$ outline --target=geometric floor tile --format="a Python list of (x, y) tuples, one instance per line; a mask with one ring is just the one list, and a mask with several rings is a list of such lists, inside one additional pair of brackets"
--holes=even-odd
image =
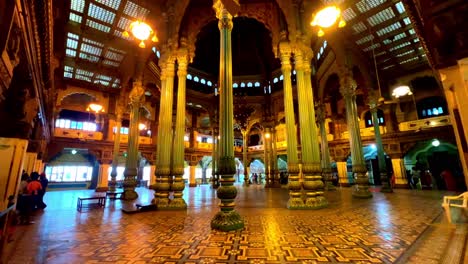
[[(45, 193), (45, 201), (48, 206), (43, 212), (36, 212), (33, 225), (17, 227), (13, 242), (9, 244), (8, 263), (186, 263), (402, 263), (418, 263), (423, 252), (426, 260), (440, 261), (445, 252), (441, 244), (450, 243), (450, 237), (456, 237), (460, 243), (466, 240), (466, 224), (459, 223), (457, 229), (447, 227), (447, 223), (434, 223), (435, 219), (441, 219), (441, 202), (444, 192), (430, 191), (396, 190), (392, 194), (375, 192), (372, 199), (352, 199), (350, 188), (339, 188), (335, 191), (325, 193), (330, 206), (319, 210), (289, 210), (285, 207), (288, 200), (288, 190), (284, 188), (264, 188), (258, 184), (247, 187), (237, 186), (236, 209), (245, 221), (245, 229), (228, 232), (222, 232), (210, 229), (210, 221), (219, 210), (219, 201), (216, 197), (216, 191), (205, 185), (185, 189), (183, 197), (188, 206), (187, 211), (155, 211), (128, 215), (121, 212), (122, 200), (107, 201), (105, 208), (84, 210), (80, 213), (76, 209), (77, 196), (90, 196), (93, 190), (57, 191)], [(154, 196), (151, 190), (138, 188), (139, 202), (148, 203)]]

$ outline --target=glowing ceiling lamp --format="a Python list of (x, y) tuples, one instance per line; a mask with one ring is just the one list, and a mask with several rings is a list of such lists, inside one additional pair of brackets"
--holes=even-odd
[(99, 104), (93, 103), (89, 104), (89, 105), (87, 109), (87, 111), (92, 111), (96, 113), (103, 112), (104, 112), (103, 106)]
[(406, 85), (402, 85), (393, 89), (392, 94), (393, 97), (397, 98), (408, 95), (412, 95), (412, 93), (410, 87)]
[[(146, 39), (147, 41), (150, 37), (153, 42), (157, 42), (159, 40), (158, 39), (155, 33), (149, 25), (142, 21), (137, 20), (137, 21), (132, 22), (129, 29), (132, 34), (136, 39), (140, 40), (139, 46), (140, 48), (144, 48), (146, 47), (145, 43)], [(127, 31), (123, 32), (124, 37), (129, 37), (129, 33)]]
[(339, 7), (332, 5), (334, 6), (328, 6), (322, 9), (316, 13), (311, 23), (311, 26), (318, 26), (319, 28), (317, 35), (321, 38), (325, 33), (323, 29), (332, 27), (338, 20), (338, 27), (340, 28), (345, 27), (346, 23), (342, 17), (341, 15), (341, 11)]
[(142, 130), (146, 129), (146, 125), (142, 123), (139, 123), (139, 130)]

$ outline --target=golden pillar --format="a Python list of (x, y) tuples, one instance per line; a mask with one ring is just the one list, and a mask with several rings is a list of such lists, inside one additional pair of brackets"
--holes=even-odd
[(291, 65), (290, 60), (292, 51), (289, 43), (284, 41), (280, 42), (280, 49), (281, 69), (284, 77), (283, 81), (284, 91), (284, 101), (285, 111), (287, 143), (287, 155), (288, 165), (289, 183), (288, 185), (290, 198), (287, 203), (287, 207), (290, 209), (301, 209), (304, 207), (304, 203), (301, 197), (301, 191), (302, 185), (299, 179), (299, 169), (297, 147), (297, 139), (295, 122), (293, 101), (293, 97), (291, 77)]
[(321, 164), (322, 168), (322, 176), (325, 183), (325, 189), (329, 191), (331, 190), (335, 190), (335, 187), (332, 182), (332, 176), (331, 161), (326, 128), (326, 110), (324, 104), (319, 104), (317, 108), (316, 116), (320, 131), (321, 145), (321, 150), (322, 160)]
[(156, 168), (156, 177), (157, 179), (155, 197), (153, 201), (159, 209), (166, 209), (169, 205), (169, 193), (171, 189), (172, 180), (171, 169), (172, 125), (173, 92), (175, 69), (175, 57), (170, 56), (162, 61), (164, 73), (162, 76), (166, 77), (162, 82), (159, 121), (158, 145), (157, 148), (158, 154)]
[(192, 163), (192, 161), (189, 165), (190, 172), (189, 179), (189, 187), (197, 187), (196, 178), (196, 167), (197, 163), (196, 162)]
[(367, 175), (367, 170), (364, 159), (358, 117), (356, 98), (356, 83), (352, 76), (352, 72), (346, 68), (342, 70), (340, 78), (340, 91), (345, 100), (346, 108), (346, 115), (347, 123), (350, 139), (350, 144), (352, 164), (352, 170), (355, 181), (352, 191), (352, 196), (359, 198), (371, 198), (372, 194), (369, 190), (369, 179)]
[(178, 68), (177, 72), (178, 80), (177, 103), (177, 107), (173, 154), (173, 165), (172, 172), (174, 175), (174, 180), (171, 186), (171, 189), (174, 193), (174, 199), (170, 202), (169, 207), (173, 209), (186, 209), (187, 205), (182, 197), (185, 186), (183, 178), (184, 172), (184, 157), (185, 149), (184, 145), (185, 127), (186, 101), (186, 81), (188, 61), (188, 52), (184, 46), (179, 51), (177, 56)]
[(120, 133), (122, 120), (123, 108), (119, 103), (117, 103), (116, 112), (116, 131), (114, 135), (113, 157), (112, 161), (111, 180), (110, 180), (108, 185), (109, 187), (109, 191), (114, 192), (116, 191), (116, 181), (117, 173), (118, 161), (120, 149)]
[(139, 119), (140, 107), (144, 100), (144, 90), (142, 84), (142, 78), (137, 78), (133, 83), (133, 87), (131, 91), (129, 96), (130, 102), (130, 121), (128, 141), (128, 146), (127, 155), (124, 173), (124, 180), (123, 185), (124, 191), (122, 199), (127, 200), (133, 200), (139, 197), (135, 191), (137, 174), (138, 160)]
[(248, 132), (246, 129), (242, 129), (241, 131), (243, 138), (243, 160), (242, 160), (244, 168), (244, 181), (243, 186), (248, 187), (249, 185), (249, 176), (247, 170), (247, 149), (248, 151), (247, 136)]
[(213, 6), (216, 12), (216, 16), (219, 20), (218, 25), (220, 32), (220, 68), (219, 72), (220, 104), (219, 127), (220, 131), (219, 152), (219, 165), (218, 169), (220, 176), (220, 186), (217, 191), (217, 196), (221, 201), (220, 206), (220, 210), (211, 221), (211, 228), (224, 231), (228, 231), (240, 229), (244, 227), (244, 221), (234, 208), (235, 204), (234, 200), (237, 195), (237, 190), (234, 184), (234, 175), (236, 171), (234, 152), (233, 109), (232, 72), (231, 34), (233, 26), (232, 16), (225, 7), (221, 0), (216, 0)]
[(299, 110), (302, 159), (302, 170), (304, 179), (303, 186), (306, 192), (306, 199), (304, 209), (319, 209), (327, 206), (328, 202), (323, 195), (323, 189), (324, 185), (322, 181), (319, 146), (318, 141), (318, 136), (316, 122), (313, 96), (311, 82), (310, 58), (311, 50), (299, 44), (299, 46), (295, 53), (298, 98)]

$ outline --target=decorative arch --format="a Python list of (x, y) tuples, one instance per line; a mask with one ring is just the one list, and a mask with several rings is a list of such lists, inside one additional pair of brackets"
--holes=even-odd
[[(242, 16), (255, 19), (264, 25), (271, 33), (273, 47), (271, 48), (274, 50), (280, 39), (280, 32), (287, 30), (290, 23), (288, 23), (284, 10), (290, 4), (283, 1), (273, 1), (265, 3), (254, 3), (242, 4), (239, 12), (236, 16)], [(197, 6), (186, 3), (184, 8), (179, 10), (182, 12), (177, 12), (176, 17), (181, 17), (176, 20), (176, 28), (179, 36), (179, 40), (182, 38), (187, 38), (189, 47), (188, 48), (194, 55), (196, 38), (202, 29), (204, 27), (211, 22), (217, 20), (212, 5), (201, 6)]]

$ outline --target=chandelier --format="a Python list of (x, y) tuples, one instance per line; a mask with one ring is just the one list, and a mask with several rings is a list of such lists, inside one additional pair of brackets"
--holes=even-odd
[(311, 26), (315, 26), (319, 27), (317, 34), (320, 37), (324, 36), (325, 32), (324, 33), (324, 29), (329, 28), (335, 24), (338, 20), (338, 27), (341, 28), (345, 26), (346, 24), (345, 20), (343, 19), (341, 14), (341, 10), (339, 7), (332, 5), (333, 6), (328, 6), (318, 11), (315, 15), (311, 23)]
[[(155, 33), (149, 25), (142, 21), (138, 20), (131, 23), (129, 29), (133, 36), (140, 41), (139, 46), (141, 48), (145, 48), (146, 46), (145, 41), (149, 39), (151, 37), (152, 42), (158, 42), (158, 39)], [(129, 33), (126, 31), (124, 31), (122, 36), (129, 37)]]

